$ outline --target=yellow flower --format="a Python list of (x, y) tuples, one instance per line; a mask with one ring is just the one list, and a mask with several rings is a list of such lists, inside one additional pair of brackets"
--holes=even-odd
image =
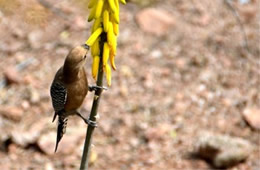
[[(99, 67), (100, 57), (102, 57), (103, 66), (102, 67), (103, 71), (105, 72), (108, 86), (112, 85), (111, 84), (111, 67), (116, 70), (115, 62), (114, 60), (116, 55), (117, 47), (117, 36), (119, 33), (119, 2), (126, 4), (126, 0), (90, 0), (88, 7), (90, 9), (90, 13), (88, 19), (89, 22), (95, 20), (92, 26), (91, 35), (86, 42), (87, 45), (91, 47), (92, 57), (93, 57), (92, 72), (92, 76), (96, 81)], [(103, 47), (101, 47), (99, 41), (101, 40), (100, 36), (105, 33), (107, 37)], [(98, 54), (102, 51), (104, 54)], [(100, 48), (103, 48), (101, 51)]]

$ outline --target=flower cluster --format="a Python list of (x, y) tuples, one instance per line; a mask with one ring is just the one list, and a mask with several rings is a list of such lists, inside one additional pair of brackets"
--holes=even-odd
[[(114, 61), (117, 50), (117, 36), (119, 33), (119, 1), (126, 5), (126, 0), (90, 0), (88, 7), (90, 9), (90, 13), (88, 19), (89, 22), (94, 20), (91, 32), (92, 32), (90, 38), (86, 42), (87, 45), (91, 47), (91, 53), (93, 58), (92, 71), (92, 75), (94, 79), (97, 79), (97, 74), (98, 74), (100, 58), (102, 58), (103, 65), (103, 69), (106, 75), (107, 83), (109, 87), (111, 84), (111, 66), (116, 71), (115, 61)], [(106, 36), (106, 42), (104, 42), (103, 51), (100, 55), (100, 41), (101, 37), (100, 37), (103, 32)], [(107, 62), (110, 61), (110, 64)]]

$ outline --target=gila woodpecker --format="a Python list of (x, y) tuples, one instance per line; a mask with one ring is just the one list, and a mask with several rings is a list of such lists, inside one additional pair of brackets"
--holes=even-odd
[(55, 151), (56, 153), (58, 145), (66, 130), (67, 120), (68, 122), (68, 116), (73, 115), (77, 115), (83, 119), (86, 123), (92, 126), (96, 126), (95, 122), (85, 118), (79, 113), (78, 109), (82, 104), (86, 95), (90, 91), (95, 90), (100, 87), (95, 86), (89, 88), (84, 65), (86, 61), (86, 56), (90, 46), (85, 45), (79, 46), (72, 49), (69, 53), (65, 60), (64, 64), (57, 72), (52, 83), (50, 91), (52, 100), (52, 103), (55, 113), (54, 112), (53, 122), (56, 118), (57, 115), (58, 117), (57, 138), (56, 142)]

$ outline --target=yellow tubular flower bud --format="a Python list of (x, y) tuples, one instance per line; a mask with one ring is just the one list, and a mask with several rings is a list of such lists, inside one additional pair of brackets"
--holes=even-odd
[(92, 76), (96, 81), (98, 72), (99, 67), (100, 57), (98, 56), (94, 56), (92, 66)]
[(114, 15), (116, 15), (115, 18), (116, 21), (119, 25), (120, 19), (119, 18), (120, 8), (118, 0), (115, 0), (116, 4), (117, 10)]
[(113, 17), (116, 23), (119, 24), (120, 20), (119, 15), (119, 11), (117, 11), (111, 15), (113, 16)]
[(125, 0), (121, 0), (119, 1), (125, 5), (126, 3), (126, 1)]
[(101, 25), (101, 18), (97, 18), (99, 19), (96, 19), (92, 27), (92, 33), (96, 31), (96, 29), (100, 27)]
[(119, 6), (119, 1), (117, 0), (113, 0), (115, 1), (115, 5), (117, 9)]
[(96, 43), (94, 43), (91, 49), (91, 56), (94, 57), (95, 55), (94, 56), (95, 52), (94, 54), (94, 48), (93, 48), (95, 44)]
[(103, 21), (104, 31), (107, 32), (108, 32), (109, 26), (109, 14), (108, 10), (105, 10), (103, 14)]
[(100, 18), (102, 11), (104, 3), (104, 0), (98, 0), (96, 8), (95, 18), (98, 19), (96, 18)]
[(89, 8), (91, 8), (95, 5), (96, 1), (97, 0), (90, 0), (88, 7)]
[(108, 86), (111, 86), (111, 67), (107, 64), (105, 67), (106, 77)]
[(90, 13), (88, 18), (88, 22), (92, 21), (94, 19), (96, 11), (96, 4), (91, 8)]
[(115, 1), (113, 0), (108, 0), (109, 4), (110, 7), (114, 14), (117, 10), (116, 8)]
[(111, 51), (112, 51), (115, 56), (117, 52), (117, 38), (118, 37), (114, 36), (112, 42)]
[(119, 24), (115, 23), (116, 22), (112, 22), (113, 26), (113, 30), (115, 35), (118, 35), (119, 33)]
[(110, 53), (110, 58), (109, 56), (111, 67), (112, 65), (113, 70), (116, 70), (117, 69), (115, 64), (114, 57), (115, 59), (115, 55), (111, 52)]
[(108, 44), (109, 43), (104, 43), (103, 54), (103, 58), (102, 56), (103, 60), (103, 66), (106, 66), (109, 58), (109, 54), (110, 50)]
[(113, 26), (113, 25), (110, 21), (109, 24), (109, 29), (107, 35), (107, 40), (109, 45), (112, 46), (113, 42), (114, 35)]
[[(110, 15), (111, 21), (113, 25), (114, 34), (117, 35), (119, 34), (119, 23), (118, 25), (114, 18), (115, 17), (111, 16)], [(111, 15), (112, 15), (112, 14), (111, 13)]]
[(92, 46), (96, 40), (103, 31), (103, 30), (101, 27), (99, 28), (93, 33), (92, 34), (86, 42), (86, 43), (88, 46)]
[(94, 43), (91, 49), (91, 53), (93, 57), (99, 55), (100, 55), (99, 43), (100, 37), (98, 37)]

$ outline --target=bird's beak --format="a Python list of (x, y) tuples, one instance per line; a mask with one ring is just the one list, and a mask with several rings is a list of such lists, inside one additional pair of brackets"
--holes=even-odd
[(90, 47), (86, 44), (83, 44), (82, 47), (87, 50), (89, 50)]
[(82, 46), (86, 51), (86, 55), (85, 53), (84, 58), (83, 60), (84, 62), (87, 57), (88, 50), (91, 48), (86, 44), (83, 44)]

